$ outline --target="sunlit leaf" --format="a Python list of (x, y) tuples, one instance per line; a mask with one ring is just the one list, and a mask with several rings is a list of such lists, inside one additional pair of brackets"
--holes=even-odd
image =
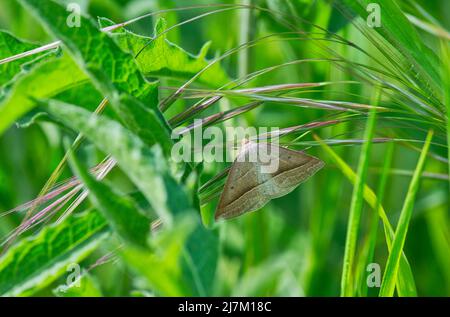
[(48, 285), (65, 272), (69, 264), (78, 263), (97, 247), (102, 240), (107, 236), (109, 229), (103, 217), (94, 210), (80, 215), (75, 215), (60, 224), (47, 227), (36, 236), (22, 240), (11, 248), (0, 259), (0, 295), (29, 295)]
[(76, 173), (82, 181), (85, 186), (89, 191), (89, 197), (93, 200), (95, 207), (103, 214), (109, 225), (124, 241), (144, 248), (147, 244), (148, 235), (150, 231), (150, 219), (146, 218), (132, 199), (122, 196), (109, 186), (104, 183), (96, 181), (94, 177), (88, 172), (86, 167), (81, 164), (74, 154), (70, 155), (72, 165)]

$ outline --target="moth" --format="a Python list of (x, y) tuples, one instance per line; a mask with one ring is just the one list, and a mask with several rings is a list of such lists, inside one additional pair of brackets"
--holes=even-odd
[[(238, 154), (231, 167), (215, 213), (215, 219), (230, 219), (261, 208), (271, 200), (286, 195), (292, 191), (303, 182), (312, 176), (324, 166), (324, 162), (317, 158), (306, 154), (300, 151), (291, 150), (271, 143), (259, 142), (250, 142), (245, 145)], [(273, 166), (274, 160), (278, 160), (276, 169), (268, 169), (269, 164)], [(260, 160), (260, 153), (268, 153), (264, 161)], [(256, 157), (259, 158), (257, 160), (251, 159)]]

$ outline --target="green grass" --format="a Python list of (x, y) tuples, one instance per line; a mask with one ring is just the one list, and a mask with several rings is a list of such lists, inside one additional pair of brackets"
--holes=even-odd
[(371, 213), (370, 218), (369, 231), (367, 234), (366, 239), (362, 248), (362, 256), (360, 257), (359, 270), (360, 283), (358, 288), (361, 296), (367, 296), (368, 292), (368, 287), (365, 274), (367, 266), (371, 263), (373, 263), (377, 241), (378, 230), (379, 226), (379, 215), (381, 206), (386, 193), (387, 185), (389, 177), (389, 170), (391, 167), (394, 154), (394, 143), (389, 143), (385, 153), (385, 159), (377, 191), (377, 201), (376, 208)]
[[(446, 107), (447, 115), (447, 144), (450, 144), (450, 85), (450, 44), (443, 42), (441, 44), (441, 58), (443, 62), (442, 73), (442, 87), (444, 87), (444, 103)], [(450, 176), (450, 148), (450, 147), (448, 147), (448, 172)], [(449, 191), (450, 189), (450, 177), (449, 178)]]
[[(354, 276), (355, 264), (354, 266), (357, 241), (364, 201), (363, 197), (364, 187), (366, 180), (372, 144), (372, 141), (375, 129), (376, 117), (376, 108), (373, 108), (370, 112), (367, 122), (364, 135), (364, 143), (362, 147), (358, 165), (357, 175), (351, 200), (344, 256), (342, 277), (341, 282), (341, 296), (352, 296), (354, 293), (355, 285)], [(380, 90), (376, 90), (373, 100), (372, 106), (377, 107), (381, 93)]]
[(387, 296), (393, 296), (397, 279), (401, 255), (405, 242), (414, 206), (416, 196), (419, 188), (421, 175), (423, 171), (433, 134), (432, 129), (428, 134), (418, 162), (406, 196), (395, 233), (394, 238), (387, 262), (380, 291), (380, 296), (386, 297)]

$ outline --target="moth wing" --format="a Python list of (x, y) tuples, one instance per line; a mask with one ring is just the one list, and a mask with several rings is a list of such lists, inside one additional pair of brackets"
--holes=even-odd
[(248, 155), (253, 153), (257, 149), (256, 145), (252, 144), (242, 150), (236, 158), (231, 167), (215, 213), (215, 218), (230, 218), (238, 216), (248, 211), (257, 209), (261, 199), (257, 193), (259, 184), (258, 167), (255, 163), (248, 160)]
[(324, 166), (324, 162), (317, 158), (306, 154), (300, 151), (295, 151), (280, 147), (280, 157), (279, 167), (276, 173), (272, 174), (271, 185), (274, 187), (270, 194), (271, 198), (275, 198), (283, 196), (289, 193), (312, 176)]
[[(244, 213), (259, 209), (269, 202), (271, 199), (283, 196), (294, 190), (300, 184), (305, 181), (323, 167), (324, 163), (317, 158), (306, 154), (300, 151), (295, 151), (269, 144), (271, 148), (269, 153), (277, 153), (278, 167), (274, 172), (266, 175), (261, 174), (261, 164), (257, 162), (251, 162), (245, 161), (244, 156), (256, 151), (259, 146), (267, 146), (267, 143), (261, 143), (258, 145), (252, 145), (239, 154), (231, 168), (227, 179), (216, 211), (215, 218), (224, 218), (226, 219), (238, 216)], [(279, 152), (273, 152), (274, 149)]]

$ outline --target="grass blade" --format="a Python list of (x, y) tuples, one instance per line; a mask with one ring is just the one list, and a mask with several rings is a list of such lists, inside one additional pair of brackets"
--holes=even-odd
[[(417, 293), (415, 283), (409, 263), (403, 252), (401, 260), (397, 288), (399, 295), (404, 296), (417, 296)], [(348, 179), (354, 185), (356, 181), (357, 175), (339, 155), (318, 136), (314, 134), (314, 138), (319, 142), (321, 146), (330, 156), (338, 166), (341, 171)], [(386, 243), (389, 251), (391, 250), (393, 237), (394, 237), (394, 232), (384, 209), (381, 203), (378, 208), (378, 213), (383, 223)], [(364, 188), (364, 198), (371, 208), (377, 211), (378, 198), (369, 186), (365, 185)]]
[(360, 282), (359, 290), (361, 296), (367, 296), (368, 290), (368, 286), (364, 274), (368, 265), (373, 262), (374, 255), (376, 246), (379, 218), (378, 216), (380, 207), (385, 193), (387, 181), (389, 177), (389, 171), (392, 163), (394, 151), (394, 143), (388, 143), (385, 155), (385, 160), (380, 178), (379, 184), (377, 192), (377, 196), (378, 200), (376, 208), (371, 216), (369, 231), (366, 242), (363, 248), (364, 252), (361, 258), (361, 264), (359, 267), (359, 274), (358, 279)]
[(450, 191), (450, 44), (443, 42), (441, 44), (441, 59), (443, 64), (442, 67), (442, 86), (444, 90), (444, 103), (446, 107), (447, 117), (447, 128), (446, 126), (447, 134), (447, 138), (448, 160), (449, 187)]
[(422, 151), (407, 193), (401, 213), (399, 221), (394, 237), (391, 250), (388, 259), (380, 291), (380, 296), (393, 296), (395, 288), (401, 255), (405, 242), (410, 220), (411, 218), (416, 195), (419, 187), (421, 175), (423, 170), (430, 145), (433, 135), (433, 130), (430, 130), (427, 135), (426, 141)]
[[(341, 281), (341, 296), (352, 296), (354, 290), (353, 269), (359, 226), (363, 208), (363, 195), (365, 182), (368, 168), (373, 135), (376, 119), (376, 108), (373, 108), (370, 113), (367, 123), (364, 137), (365, 141), (362, 148), (359, 161), (358, 172), (352, 196), (347, 231), (345, 250), (343, 264), (343, 269)], [(375, 104), (377, 104), (381, 92), (377, 89)]]

